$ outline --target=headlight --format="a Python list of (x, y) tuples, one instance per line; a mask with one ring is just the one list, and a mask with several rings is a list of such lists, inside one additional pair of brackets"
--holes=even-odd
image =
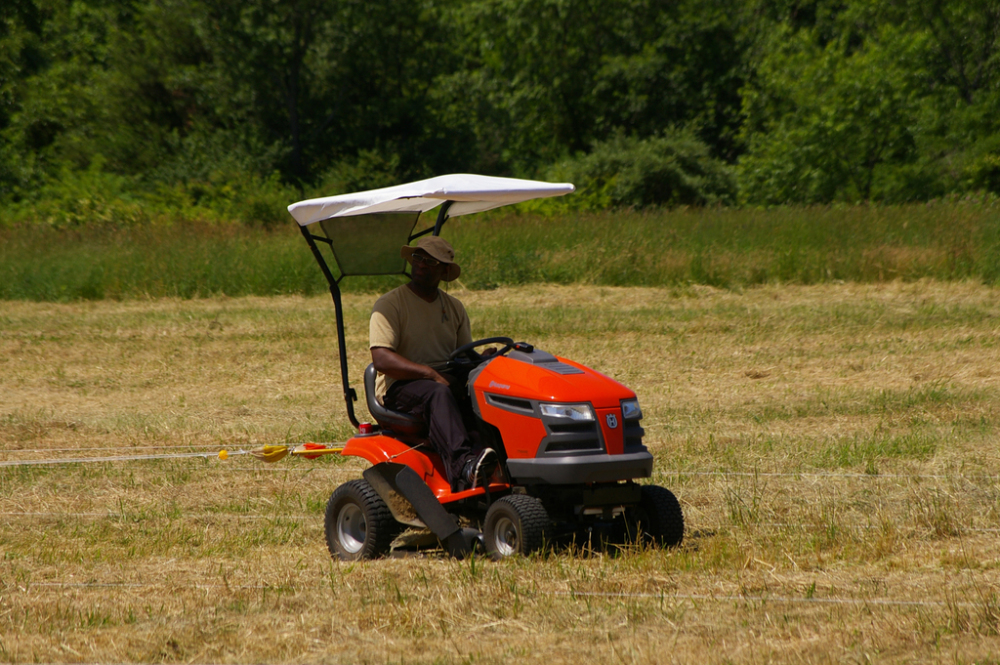
[(622, 415), (623, 419), (628, 420), (637, 420), (643, 418), (642, 413), (637, 399), (630, 399), (621, 401)]
[(594, 421), (595, 417), (593, 411), (589, 405), (583, 404), (547, 404), (543, 403), (539, 405), (542, 415), (559, 418), (564, 418), (579, 421)]

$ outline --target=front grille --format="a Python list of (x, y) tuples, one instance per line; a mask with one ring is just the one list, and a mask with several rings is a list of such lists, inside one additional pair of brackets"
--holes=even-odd
[(598, 438), (595, 436), (576, 440), (550, 439), (546, 445), (545, 452), (549, 453), (560, 452), (583, 451), (597, 451), (601, 450), (601, 445)]
[(624, 449), (627, 453), (632, 449), (643, 448), (642, 440), (644, 435), (644, 430), (639, 423), (639, 419), (630, 419), (623, 422)]
[(554, 422), (550, 419), (544, 419), (548, 434), (542, 443), (542, 449), (544, 453), (590, 452), (603, 450), (603, 445), (596, 422)]
[(596, 432), (596, 425), (592, 422), (583, 422), (581, 423), (575, 423), (557, 424), (555, 423), (549, 424), (549, 430), (553, 433), (592, 433)]

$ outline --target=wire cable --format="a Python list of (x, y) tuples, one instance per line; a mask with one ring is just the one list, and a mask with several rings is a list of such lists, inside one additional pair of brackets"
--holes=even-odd
[[(935, 600), (902, 600), (883, 598), (804, 597), (758, 595), (721, 595), (707, 594), (657, 593), (646, 592), (641, 593), (565, 591), (541, 591), (543, 595), (581, 599), (593, 598), (610, 599), (644, 599), (665, 601), (724, 602), (836, 605), (891, 607), (905, 608), (914, 607), (950, 607), (969, 608), (980, 607), (981, 604), (965, 601)], [(128, 589), (157, 588), (168, 587), (172, 588), (209, 589), (266, 590), (297, 591), (309, 589), (306, 585), (301, 589), (288, 585), (252, 584), (182, 584), (171, 582), (137, 583), (117, 582), (89, 582), (75, 583), (53, 582), (31, 582), (14, 588), (27, 593), (33, 588), (46, 589), (84, 588), (103, 589), (117, 588)]]
[[(172, 453), (174, 454), (150, 455), (120, 456), (74, 458), (54, 458), (38, 460), (16, 460), (0, 461), (0, 467), (30, 466), (68, 464), (129, 461), (164, 459), (197, 458), (206, 458), (219, 457), (219, 453)], [(251, 451), (227, 451), (227, 455), (246, 455)]]

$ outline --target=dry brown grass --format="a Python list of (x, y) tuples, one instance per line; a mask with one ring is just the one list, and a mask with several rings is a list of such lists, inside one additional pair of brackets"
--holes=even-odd
[[(762, 287), (740, 293), (703, 288), (677, 290), (537, 287), (460, 293), (481, 335), (507, 334), (595, 367), (637, 390), (646, 415), (647, 442), (657, 457), (656, 481), (674, 489), (686, 510), (689, 537), (678, 551), (556, 552), (509, 562), (453, 561), (432, 553), (357, 565), (332, 563), (323, 544), (321, 510), (331, 490), (363, 470), (356, 460), (288, 460), (266, 467), (246, 456), (0, 468), (0, 662), (582, 662), (995, 662), (1000, 646), (1000, 455), (996, 447), (1000, 382), (1000, 293), (977, 285), (923, 282), (874, 286)], [(332, 306), (323, 298), (252, 298), (61, 305), (0, 302), (0, 461), (241, 449), (267, 442), (343, 439), (349, 432), (339, 394)], [(365, 319), (373, 297), (346, 298), (352, 374), (357, 385), (365, 360)]]

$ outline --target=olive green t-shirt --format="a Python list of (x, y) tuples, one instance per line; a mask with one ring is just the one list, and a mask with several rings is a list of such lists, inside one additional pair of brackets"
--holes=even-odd
[[(381, 347), (388, 348), (413, 362), (429, 366), (437, 370), (442, 368), (455, 348), (472, 341), (470, 323), (464, 307), (460, 301), (439, 289), (437, 298), (432, 302), (427, 302), (414, 293), (407, 285), (402, 285), (379, 298), (374, 305), (370, 321), (370, 348)], [(394, 380), (379, 372), (376, 382), (376, 395), (380, 404)]]

